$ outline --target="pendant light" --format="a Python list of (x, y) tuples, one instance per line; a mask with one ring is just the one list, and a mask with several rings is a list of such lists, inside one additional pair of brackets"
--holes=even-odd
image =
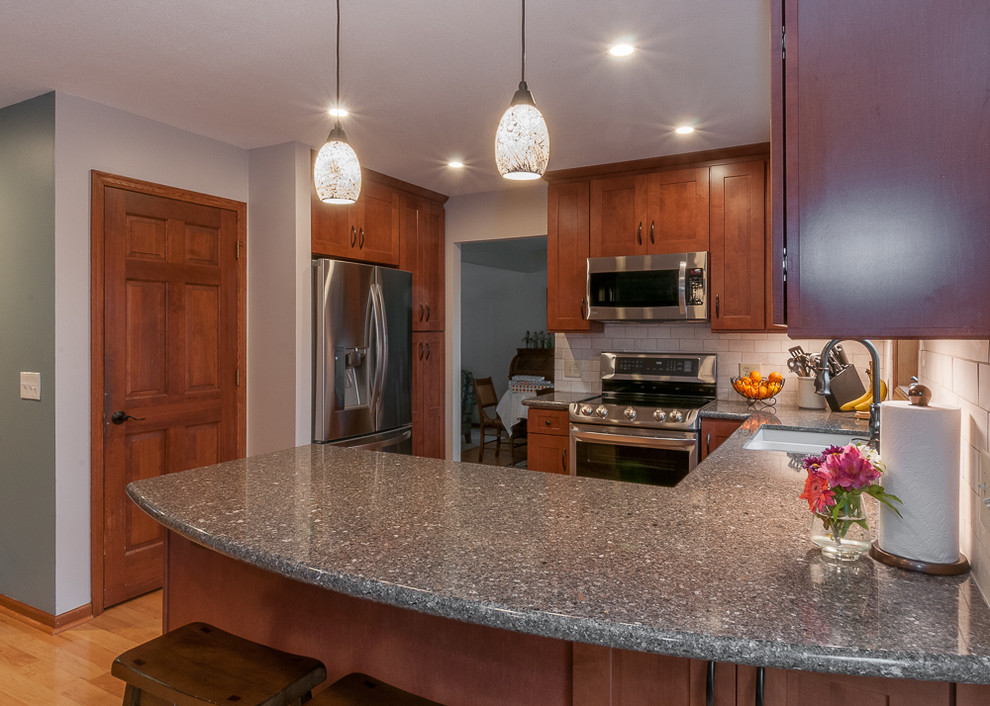
[(521, 80), (510, 105), (500, 120), (495, 136), (495, 159), (499, 171), (506, 179), (521, 180), (539, 179), (544, 173), (548, 164), (550, 148), (549, 135), (546, 123), (540, 111), (536, 108), (534, 99), (525, 81), (525, 0), (522, 0), (522, 69)]
[[(347, 204), (354, 203), (360, 194), (362, 177), (360, 164), (357, 155), (348, 142), (338, 115), (326, 141), (319, 151), (314, 166), (314, 181), (318, 196), (324, 203)], [(340, 0), (336, 0), (336, 108), (340, 108)]]

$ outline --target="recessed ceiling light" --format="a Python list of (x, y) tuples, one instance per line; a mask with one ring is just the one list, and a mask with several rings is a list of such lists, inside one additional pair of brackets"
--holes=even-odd
[(348, 111), (343, 108), (332, 108), (328, 111), (331, 116), (336, 117), (345, 117), (349, 115)]
[(452, 160), (447, 163), (447, 166), (454, 169), (462, 169), (465, 165), (462, 161)]
[(616, 42), (610, 46), (609, 51), (608, 49), (609, 54), (615, 57), (627, 57), (634, 53), (635, 47), (631, 44), (627, 42)]
[(685, 135), (693, 133), (695, 129), (693, 126), (687, 125), (678, 126), (674, 131), (678, 134)]

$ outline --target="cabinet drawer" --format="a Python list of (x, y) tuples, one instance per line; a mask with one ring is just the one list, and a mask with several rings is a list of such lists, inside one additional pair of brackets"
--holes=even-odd
[(568, 413), (564, 411), (540, 409), (535, 409), (531, 408), (528, 413), (528, 417), (527, 427), (528, 433), (538, 433), (567, 436), (568, 432)]

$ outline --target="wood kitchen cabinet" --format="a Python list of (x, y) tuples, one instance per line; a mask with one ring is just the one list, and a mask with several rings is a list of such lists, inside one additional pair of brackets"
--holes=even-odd
[(413, 332), (412, 386), (413, 404), (413, 455), (434, 458), (443, 458), (445, 440), (444, 373), (444, 332)]
[(763, 330), (766, 326), (766, 230), (765, 226), (766, 200), (766, 160), (712, 166), (710, 170), (710, 255), (709, 259), (710, 317), (712, 331)]
[(744, 421), (740, 420), (715, 418), (702, 418), (701, 423), (701, 443), (699, 451), (699, 461), (704, 459), (719, 446), (741, 426)]
[(590, 257), (622, 256), (704, 251), (709, 249), (709, 169), (704, 166), (684, 169), (666, 170), (643, 174), (593, 178), (590, 183)]
[(868, 706), (958, 706), (955, 698), (957, 685), (947, 682), (942, 682), (830, 674), (789, 670), (766, 669), (766, 682), (768, 689), (772, 688), (778, 697), (766, 702), (786, 706), (804, 706), (808, 704), (827, 704), (838, 703)]
[(990, 250), (990, 124), (986, 117), (990, 86), (990, 3), (967, 0), (915, 0), (908, 13), (900, 0), (774, 0), (772, 7), (772, 118), (775, 263), (780, 268), (786, 246), (786, 320), (790, 334), (801, 337), (939, 338), (946, 337), (986, 338), (990, 333), (990, 280), (987, 276)]
[(400, 192), (386, 182), (389, 178), (364, 168), (362, 172), (362, 189), (358, 200), (352, 205), (326, 204), (320, 201), (316, 193), (315, 186), (311, 186), (311, 216), (312, 250), (314, 255), (394, 266), (399, 265), (399, 208)]
[(601, 323), (588, 321), (585, 317), (586, 277), (587, 268), (586, 261), (589, 256), (589, 186), (587, 180), (573, 183), (548, 183), (547, 286), (547, 308), (548, 330), (555, 332), (579, 332), (598, 331), (602, 329)]
[(531, 470), (565, 474), (569, 473), (569, 449), (568, 412), (564, 410), (550, 410), (530, 407), (527, 416), (527, 467)]
[(401, 201), (400, 226), (400, 268), (412, 272), (413, 278), (412, 322), (414, 331), (444, 331), (444, 210), (442, 202), (409, 194), (403, 194)]

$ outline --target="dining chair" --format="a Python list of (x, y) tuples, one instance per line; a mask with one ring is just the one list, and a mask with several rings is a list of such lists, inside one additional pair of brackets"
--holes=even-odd
[(495, 459), (498, 460), (500, 453), (502, 435), (505, 428), (495, 409), (498, 399), (491, 376), (486, 378), (474, 378), (473, 382), (476, 402), (478, 407), (480, 428), (480, 438), (478, 462), (482, 462), (485, 446), (491, 441), (486, 441), (486, 429), (492, 428), (495, 432)]

